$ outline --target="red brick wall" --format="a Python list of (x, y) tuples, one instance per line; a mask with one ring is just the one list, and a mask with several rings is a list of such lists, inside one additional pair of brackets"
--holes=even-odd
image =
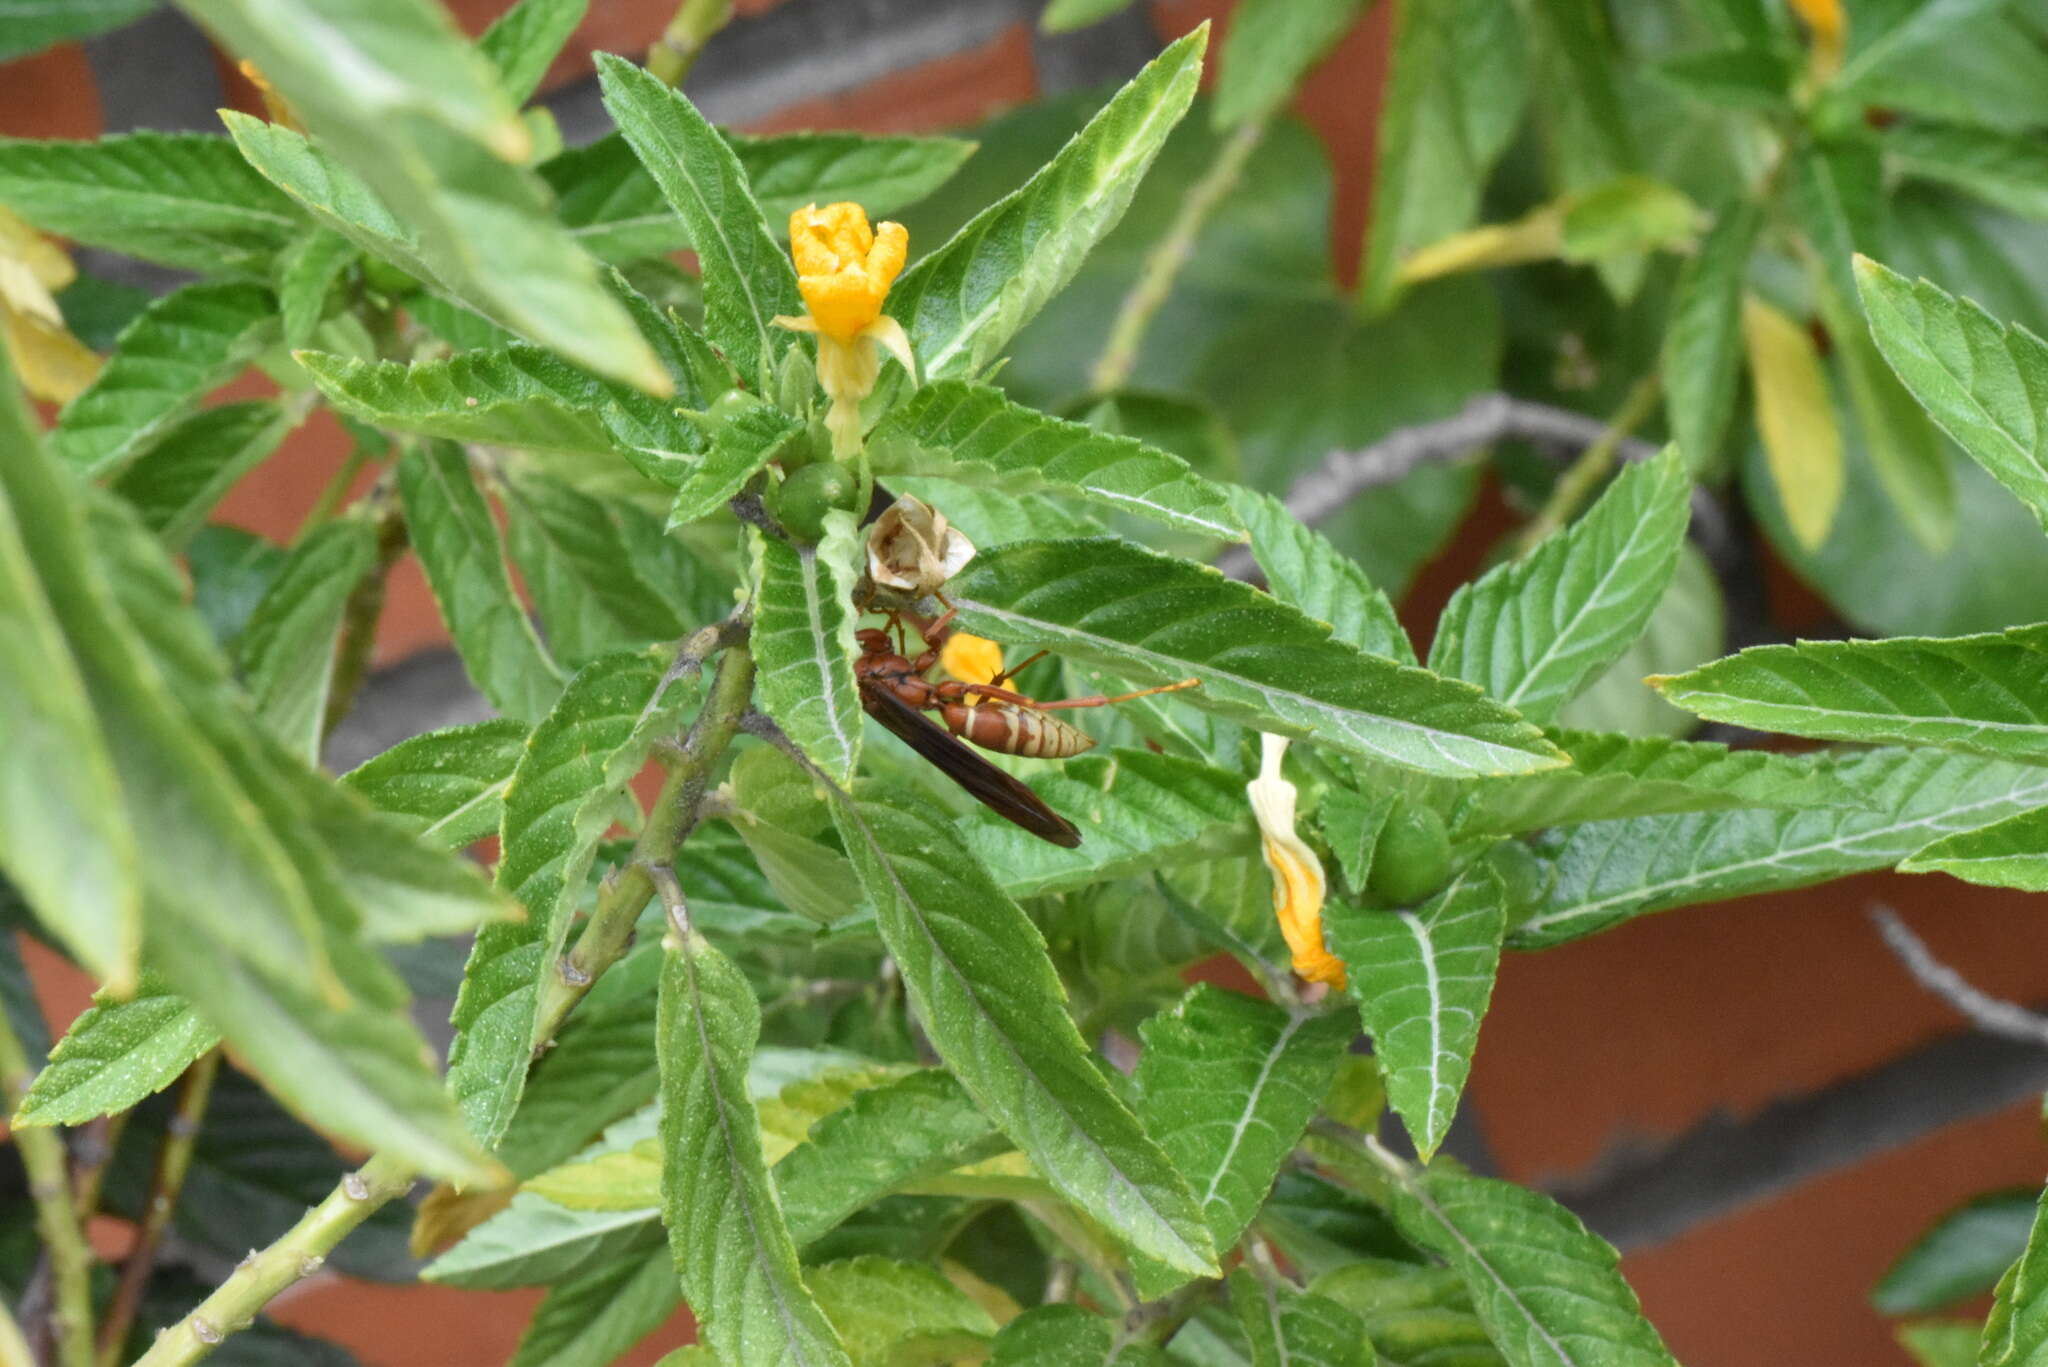
[[(2022, 1000), (2048, 999), (2048, 925), (2039, 900), (1972, 889), (1941, 879), (1865, 878), (1811, 890), (1652, 917), (1584, 943), (1506, 962), (1469, 1093), (1504, 1175), (1530, 1181), (1581, 1171), (1625, 1140), (1652, 1146), (1719, 1112), (1747, 1116), (1768, 1102), (1823, 1087), (1960, 1028), (1887, 956), (1861, 914), (1873, 898), (1899, 906), (1939, 954), (1990, 991)], [(1984, 1188), (2038, 1180), (2043, 1164), (2034, 1106), (2026, 1103), (1844, 1169), (1627, 1258), (1625, 1266), (1680, 1357), (1695, 1367), (1809, 1367), (1906, 1361), (1863, 1299), (1872, 1280), (1934, 1214)], [(280, 1309), (285, 1320), (352, 1344), (371, 1365), (464, 1367), (504, 1361), (532, 1297), (362, 1286), (329, 1277), (300, 1289)], [(805, 101), (756, 125), (927, 131), (971, 122), (1035, 92), (1030, 34), (1017, 26), (980, 49), (893, 74), (859, 91)], [(1339, 270), (1351, 271), (1369, 207), (1372, 121), (1384, 72), (1386, 4), (1313, 75), (1298, 108), (1328, 144), (1338, 179), (1330, 235)], [(90, 137), (101, 123), (90, 70), (75, 46), (0, 68), (0, 134)], [(289, 534), (345, 454), (338, 425), (318, 417), (226, 503), (226, 517), (276, 537)], [(599, 0), (550, 82), (585, 75), (591, 50), (640, 51), (666, 21), (670, 0)], [(378, 657), (388, 663), (442, 637), (419, 574), (408, 565), (397, 577)], [(1447, 555), (1423, 576), (1408, 610), (1428, 618), (1506, 522), (1498, 501), (1489, 501)], [(1150, 14), (1163, 37), (1212, 17), (1227, 23), (1231, 0), (1154, 0)], [(46, 971), (49, 1008), (60, 1024), (82, 1005), (82, 985)], [(505, 0), (456, 0), (464, 24), (480, 28)], [(1785, 591), (1777, 602), (1794, 619), (1811, 605)], [(246, 397), (263, 382), (247, 378), (227, 392)]]

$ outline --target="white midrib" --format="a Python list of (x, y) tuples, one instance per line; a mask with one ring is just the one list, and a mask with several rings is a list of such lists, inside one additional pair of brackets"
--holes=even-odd
[(832, 666), (839, 657), (832, 649), (837, 643), (837, 633), (827, 633), (817, 581), (820, 570), (814, 551), (806, 551), (799, 554), (811, 641), (817, 643), (819, 653), (815, 656), (821, 681), (820, 701), (824, 707), (829, 728), (843, 758), (842, 769), (849, 777), (857, 753), (853, 738), (844, 728), (841, 718), (845, 711), (838, 693), (839, 680), (835, 676)]
[(1308, 1017), (1296, 1016), (1290, 1018), (1284, 1030), (1265, 1058), (1233, 1128), (1230, 1140), (1212, 1177), (1200, 1200), (1204, 1210), (1217, 1198), (1217, 1191), (1223, 1176), (1228, 1172), (1269, 1078), (1291, 1039), (1300, 1029)]

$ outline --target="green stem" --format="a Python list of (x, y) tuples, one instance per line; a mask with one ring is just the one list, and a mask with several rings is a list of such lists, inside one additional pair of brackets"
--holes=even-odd
[(357, 476), (371, 458), (369, 451), (359, 443), (352, 449), (342, 466), (322, 491), (294, 534), (291, 545), (299, 545), (313, 532), (330, 520), (340, 508)]
[(142, 1222), (98, 1335), (100, 1367), (115, 1367), (155, 1265), (157, 1254), (176, 1208), (221, 1062), (219, 1047), (207, 1051), (187, 1069), (175, 1110), (168, 1123)]
[(732, 0), (682, 0), (666, 29), (649, 51), (645, 65), (648, 71), (672, 87), (682, 85), (705, 44), (730, 21), (733, 9)]
[[(597, 977), (623, 953), (640, 910), (654, 890), (650, 866), (668, 864), (695, 823), (716, 766), (748, 710), (754, 676), (752, 656), (738, 636), (744, 629), (736, 620), (703, 629), (685, 642), (670, 676), (694, 674), (713, 651), (726, 647), (707, 699), (684, 741), (674, 749), (667, 775), (626, 869), (606, 886), (572, 953), (561, 962), (564, 970), (548, 977), (537, 1013), (537, 1039), (550, 1038)], [(162, 1335), (134, 1367), (181, 1367), (201, 1360), (229, 1334), (246, 1327), (273, 1297), (318, 1269), (335, 1244), (385, 1204), (409, 1191), (416, 1174), (399, 1160), (380, 1154), (349, 1176), (287, 1234), (251, 1258), (185, 1319)], [(62, 1367), (94, 1367), (89, 1356)]]
[(179, 1367), (200, 1361), (232, 1333), (247, 1327), (266, 1304), (286, 1289), (319, 1270), (331, 1248), (385, 1204), (404, 1195), (411, 1188), (415, 1173), (399, 1159), (377, 1154), (359, 1171), (348, 1175), (325, 1199), (309, 1210), (290, 1231), (243, 1262), (229, 1278), (180, 1323), (165, 1331), (137, 1362), (136, 1367)]
[(377, 547), (373, 564), (352, 591), (344, 606), (343, 621), (326, 711), (323, 719), (322, 736), (329, 734), (348, 714), (368, 671), (375, 644), (376, 631), (385, 603), (390, 571), (409, 546), (409, 531), (396, 496), (388, 498), (379, 516)]
[(1564, 527), (1589, 499), (1612, 469), (1620, 443), (1654, 412), (1661, 398), (1661, 378), (1654, 372), (1644, 377), (1630, 390), (1604, 432), (1575, 459), (1554, 484), (1550, 496), (1517, 538), (1517, 556), (1526, 555), (1545, 538)]
[[(754, 674), (751, 652), (740, 642), (723, 653), (704, 705), (683, 742), (668, 755), (666, 776), (628, 861), (608, 879), (574, 947), (543, 985), (534, 1038), (536, 1049), (542, 1049), (596, 979), (625, 952), (640, 912), (655, 891), (652, 868), (668, 865), (697, 822), (718, 761), (734, 737), (751, 698)], [(708, 628), (693, 639), (699, 666), (717, 638), (704, 639), (720, 628)], [(686, 646), (677, 667), (691, 658), (691, 646)]]
[[(58, 1367), (94, 1367), (92, 1311), (90, 1289), (91, 1255), (76, 1208), (64, 1142), (56, 1130), (35, 1126), (15, 1126), (10, 1133), (25, 1166), (40, 1236), (54, 1272), (55, 1297), (52, 1321), (56, 1339)], [(4, 1095), (9, 1114), (19, 1108), (34, 1074), (27, 1053), (4, 1014), (0, 1014), (0, 1095)]]
[(1147, 255), (1137, 279), (1126, 295), (1090, 378), (1091, 391), (1100, 395), (1124, 386), (1135, 366), (1139, 349), (1153, 319), (1170, 296), (1178, 274), (1190, 258), (1200, 232), (1238, 180), (1246, 162), (1266, 131), (1265, 121), (1255, 120), (1239, 126), (1223, 143), (1203, 177), (1188, 189), (1172, 224)]

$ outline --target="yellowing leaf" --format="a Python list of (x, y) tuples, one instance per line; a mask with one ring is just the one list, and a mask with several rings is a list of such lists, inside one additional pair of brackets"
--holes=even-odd
[(1563, 201), (1541, 206), (1513, 223), (1488, 225), (1457, 233), (1417, 250), (1403, 262), (1396, 277), (1404, 285), (1451, 274), (1548, 259), (1558, 255), (1563, 247), (1567, 208)]
[(1743, 331), (1755, 395), (1756, 415), (1768, 462), (1791, 530), (1804, 547), (1815, 550), (1827, 539), (1846, 482), (1841, 435), (1820, 358), (1808, 332), (1794, 320), (1756, 296), (1746, 296), (1743, 307)]

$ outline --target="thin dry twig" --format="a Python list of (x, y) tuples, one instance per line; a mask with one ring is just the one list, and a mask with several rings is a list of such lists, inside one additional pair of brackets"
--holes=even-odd
[(1938, 959), (1892, 908), (1874, 903), (1867, 912), (1891, 951), (1921, 986), (1938, 996), (1981, 1031), (2026, 1043), (2048, 1046), (2048, 1017), (1985, 993), (1968, 982), (1956, 970)]

